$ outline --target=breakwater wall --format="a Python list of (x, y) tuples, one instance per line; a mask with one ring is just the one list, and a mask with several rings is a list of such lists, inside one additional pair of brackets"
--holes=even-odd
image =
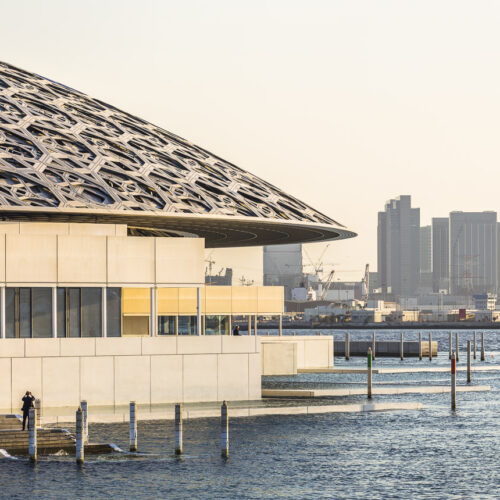
[[(375, 346), (375, 355), (378, 357), (400, 357), (400, 341), (376, 341)], [(350, 356), (366, 356), (369, 348), (373, 346), (371, 339), (364, 341), (350, 341)], [(403, 350), (405, 357), (419, 357), (419, 341), (404, 341)], [(345, 340), (334, 340), (334, 350), (335, 356), (345, 356)], [(429, 356), (428, 341), (422, 340), (422, 354), (424, 357)], [(432, 355), (437, 357), (438, 349), (438, 341), (432, 341)]]

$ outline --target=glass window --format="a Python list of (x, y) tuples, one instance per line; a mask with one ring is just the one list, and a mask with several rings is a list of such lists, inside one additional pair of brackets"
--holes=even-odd
[(5, 291), (5, 310), (6, 316), (5, 320), (6, 328), (6, 338), (16, 338), (16, 322), (15, 320), (16, 316), (15, 312), (16, 308), (16, 292), (15, 288), (8, 287)]
[(121, 288), (114, 287), (106, 289), (107, 297), (107, 337), (121, 337), (121, 298), (122, 292)]
[(68, 305), (67, 311), (68, 317), (68, 337), (80, 337), (81, 322), (80, 317), (80, 288), (69, 288), (67, 293)]
[(31, 289), (32, 307), (32, 326), (33, 338), (50, 338), (52, 335), (52, 289), (47, 287), (40, 288), (36, 287)]
[(205, 335), (229, 335), (229, 316), (205, 315)]
[(102, 289), (95, 287), (85, 287), (81, 289), (81, 337), (102, 337), (102, 321), (101, 317), (102, 299)]
[(197, 335), (197, 316), (178, 316), (178, 335)]
[(175, 316), (158, 316), (158, 335), (175, 335)]
[(31, 338), (31, 288), (19, 288), (19, 338)]
[(57, 288), (57, 336), (61, 338), (66, 337), (66, 288)]

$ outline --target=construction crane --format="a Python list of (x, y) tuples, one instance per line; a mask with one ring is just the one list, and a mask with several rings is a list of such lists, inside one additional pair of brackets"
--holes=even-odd
[(331, 270), (328, 276), (323, 289), (322, 293), (320, 297), (320, 300), (325, 300), (327, 293), (331, 285), (335, 271), (333, 270)]
[(315, 261), (314, 263), (309, 254), (305, 248), (304, 246), (304, 252), (308, 259), (309, 259), (310, 263), (314, 270), (314, 275), (315, 273), (318, 277), (323, 271), (323, 262), (322, 260), (326, 252), (330, 245), (331, 244), (327, 244), (324, 248), (316, 262)]

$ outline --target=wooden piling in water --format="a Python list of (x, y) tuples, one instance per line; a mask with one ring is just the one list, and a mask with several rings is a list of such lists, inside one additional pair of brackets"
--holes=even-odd
[(469, 339), (467, 342), (467, 383), (471, 383), (471, 342)]
[(452, 410), (456, 410), (456, 359), (455, 354), (456, 353), (452, 352), (451, 365), (451, 408)]
[(376, 333), (377, 332), (373, 331), (372, 336), (372, 359), (375, 360), (376, 354)]
[(485, 361), (485, 347), (484, 334), (484, 330), (481, 334), (481, 361)]
[(473, 334), (473, 359), (476, 360), (476, 350), (477, 352), (476, 345), (476, 331), (474, 331)]
[(451, 361), (452, 355), (452, 333), (450, 330), (449, 335), (449, 358)]
[(32, 407), (29, 411), (28, 429), (29, 433), (29, 456), (31, 462), (37, 462), (37, 439), (36, 416), (36, 409)]
[(86, 400), (82, 400), (80, 404), (80, 408), (82, 409), (83, 427), (83, 435), (84, 443), (88, 443), (88, 405)]
[(368, 348), (367, 359), (367, 396), (370, 400), (372, 397), (372, 353), (371, 348)]
[(175, 407), (175, 455), (182, 455), (183, 451), (183, 427), (182, 408), (182, 404), (176, 404)]
[(404, 360), (404, 335), (402, 331), (400, 334), (400, 359), (403, 360)]
[(79, 407), (76, 412), (76, 444), (75, 448), (76, 454), (76, 460), (77, 464), (84, 464), (84, 438), (83, 417), (83, 413), (81, 408)]
[(41, 425), (40, 421), (41, 417), (41, 399), (37, 398), (35, 401), (34, 406), (36, 410), (35, 415), (35, 427), (40, 429)]
[(429, 342), (428, 340), (429, 346), (429, 361), (432, 361), (432, 332), (429, 332)]
[(131, 452), (137, 451), (138, 447), (137, 424), (136, 404), (135, 401), (131, 401), (129, 405), (129, 448)]
[(221, 455), (224, 459), (229, 457), (229, 430), (228, 411), (228, 407), (226, 401), (224, 401), (221, 407)]
[(459, 360), (459, 333), (457, 332), (455, 332), (455, 347), (456, 361), (458, 364)]
[(345, 349), (344, 347), (345, 353), (345, 359), (348, 360), (350, 359), (350, 336), (349, 332), (346, 332), (345, 337)]

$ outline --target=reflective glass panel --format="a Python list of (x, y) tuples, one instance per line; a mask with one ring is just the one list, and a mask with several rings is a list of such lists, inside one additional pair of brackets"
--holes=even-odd
[(102, 335), (101, 318), (102, 297), (101, 292), (101, 288), (93, 287), (85, 287), (81, 289), (81, 337), (99, 337)]
[(6, 326), (6, 338), (16, 338), (16, 333), (15, 320), (16, 316), (15, 312), (16, 308), (15, 301), (16, 303), (16, 292), (15, 288), (6, 288), (5, 293), (5, 310), (6, 316), (5, 320)]
[(121, 288), (112, 287), (106, 289), (107, 297), (107, 337), (121, 337)]
[(52, 288), (44, 287), (40, 288), (36, 287), (31, 289), (32, 301), (32, 324), (33, 338), (50, 338), (52, 335)]
[(178, 331), (179, 335), (197, 335), (197, 316), (179, 316), (178, 320), (179, 322), (178, 327)]
[(80, 288), (69, 288), (67, 296), (68, 300), (68, 306), (67, 310), (68, 318), (68, 330), (69, 328), (68, 337), (80, 337), (80, 329), (81, 325), (80, 316)]
[(66, 337), (66, 288), (58, 288), (57, 291), (57, 336), (61, 338)]
[(31, 288), (19, 288), (19, 334), (20, 338), (31, 338)]
[(175, 335), (175, 316), (158, 316), (158, 335)]

